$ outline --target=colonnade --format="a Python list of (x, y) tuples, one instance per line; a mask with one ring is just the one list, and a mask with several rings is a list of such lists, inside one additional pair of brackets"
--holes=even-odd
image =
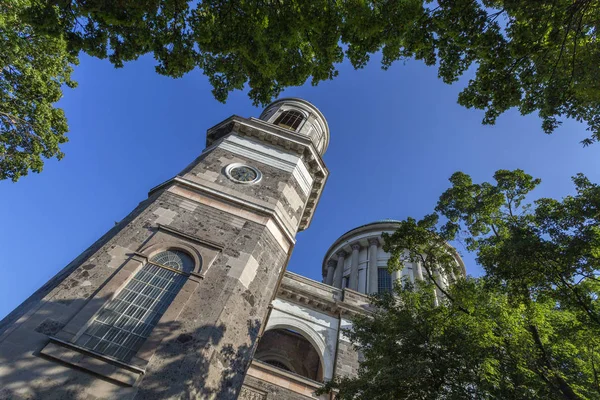
[[(347, 287), (353, 290), (362, 292), (359, 288), (359, 254), (363, 247), (358, 241), (345, 246), (349, 246), (351, 250), (350, 252), (343, 249), (336, 252), (337, 259), (332, 258), (327, 261), (326, 270), (325, 283), (333, 286), (341, 289), (344, 275), (344, 266), (347, 258), (351, 256), (349, 280)], [(377, 258), (380, 245), (380, 241), (379, 237), (367, 238), (368, 248), (368, 259), (366, 279), (366, 287), (367, 293), (376, 293), (378, 290), (378, 281), (379, 277), (378, 272)], [(421, 265), (413, 262), (412, 267), (414, 279), (422, 280), (424, 277)], [(400, 272), (393, 274), (393, 279), (400, 279)]]

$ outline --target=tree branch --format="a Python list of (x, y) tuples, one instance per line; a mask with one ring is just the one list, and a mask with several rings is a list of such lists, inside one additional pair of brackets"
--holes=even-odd
[[(538, 329), (534, 324), (529, 325), (529, 330), (532, 335), (535, 344), (541, 354), (541, 361), (552, 373), (552, 379), (557, 386), (558, 389), (565, 399), (572, 400), (577, 400), (581, 398), (577, 395), (556, 369), (551, 357), (547, 352), (540, 338)], [(543, 376), (545, 380), (552, 385), (548, 377)]]
[(469, 315), (471, 314), (470, 311), (465, 308), (459, 304), (457, 304), (456, 300), (444, 289), (441, 286), (433, 276), (430, 270), (426, 265), (425, 259), (423, 255), (419, 254), (419, 256), (422, 260), (422, 263), (429, 278), (439, 290), (443, 293), (445, 297), (449, 299), (452, 303), (457, 305), (458, 309), (465, 313)]

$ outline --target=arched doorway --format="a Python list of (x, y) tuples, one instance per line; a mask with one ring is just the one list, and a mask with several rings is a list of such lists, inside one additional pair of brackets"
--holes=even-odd
[(319, 382), (323, 382), (323, 368), (320, 355), (313, 345), (303, 336), (292, 329), (272, 329), (265, 332), (259, 342), (254, 358), (275, 367)]

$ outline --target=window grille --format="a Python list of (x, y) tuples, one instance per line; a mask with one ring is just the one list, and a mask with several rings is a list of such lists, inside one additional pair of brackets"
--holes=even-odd
[(278, 125), (291, 130), (297, 130), (304, 118), (303, 114), (297, 111), (293, 110), (288, 110), (283, 112), (278, 116), (274, 122), (275, 125)]
[(273, 360), (266, 360), (264, 362), (275, 367), (282, 369), (286, 371), (292, 372), (286, 365), (279, 361)]
[(134, 276), (117, 296), (104, 305), (81, 337), (77, 340), (77, 344), (96, 352), (123, 361), (128, 361), (138, 351), (185, 282), (188, 274), (192, 271), (194, 262), (188, 255), (179, 251), (169, 250), (160, 253), (155, 256)]
[(392, 288), (392, 280), (391, 275), (388, 271), (387, 268), (379, 268), (378, 271), (378, 292), (380, 293), (391, 292)]

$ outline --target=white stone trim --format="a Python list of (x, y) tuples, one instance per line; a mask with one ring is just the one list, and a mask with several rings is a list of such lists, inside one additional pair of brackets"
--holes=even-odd
[[(225, 173), (228, 178), (233, 181), (237, 183), (249, 185), (247, 184), (254, 184), (259, 182), (262, 178), (262, 173), (258, 169), (248, 165), (241, 163), (233, 163), (228, 165), (225, 169)], [(231, 172), (234, 168), (244, 167), (249, 169), (255, 172), (256, 176), (252, 181), (242, 181), (234, 177)]]
[(337, 318), (332, 317), (318, 312), (314, 310), (280, 299), (275, 299), (273, 303), (273, 308), (267, 322), (265, 330), (284, 329), (290, 329), (300, 334), (304, 337), (314, 346), (318, 353), (322, 363), (323, 371), (323, 375), (326, 381), (332, 379), (337, 341)]
[(228, 273), (228, 276), (239, 280), (247, 290), (256, 276), (259, 264), (251, 254), (246, 261), (242, 257), (240, 262), (234, 262), (230, 260), (231, 268)]
[(267, 146), (257, 141), (248, 138), (235, 135), (230, 135), (223, 140), (217, 147), (227, 151), (270, 166), (291, 173), (306, 196), (310, 194), (313, 182), (313, 179), (303, 161), (300, 157), (293, 154), (287, 153), (271, 146)]
[(376, 236), (381, 236), (381, 233), (385, 233), (392, 234), (396, 231), (393, 230), (384, 230), (380, 231), (374, 232), (369, 232), (354, 236), (340, 243), (334, 248), (330, 249), (327, 253), (331, 257), (337, 253), (338, 251), (342, 250), (346, 247), (350, 246), (352, 244), (361, 240), (370, 238)]

